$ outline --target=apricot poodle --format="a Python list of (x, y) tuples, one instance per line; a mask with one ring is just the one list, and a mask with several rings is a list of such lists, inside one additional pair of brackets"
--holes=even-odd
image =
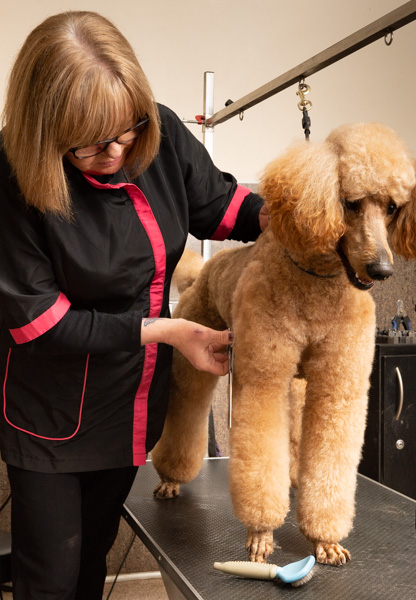
[[(270, 225), (254, 244), (220, 252), (205, 264), (193, 284), (182, 293), (175, 315), (216, 328), (232, 327), (235, 334), (232, 427), (230, 431), (229, 481), (234, 513), (247, 529), (246, 547), (251, 561), (263, 562), (273, 550), (273, 530), (281, 526), (288, 512), (290, 483), (297, 485), (297, 518), (300, 530), (312, 542), (318, 562), (339, 565), (350, 559), (350, 553), (339, 544), (350, 532), (354, 519), (356, 479), (366, 423), (367, 400), (375, 337), (375, 304), (369, 292), (375, 281), (387, 279), (393, 272), (392, 250), (408, 258), (416, 256), (416, 202), (414, 165), (401, 139), (389, 128), (380, 124), (351, 124), (335, 129), (324, 142), (295, 145), (265, 169), (260, 190), (270, 211)], [(216, 377), (196, 370), (180, 355), (175, 354), (171, 398), (163, 435), (151, 456), (162, 481), (154, 492), (160, 498), (176, 496), (180, 484), (196, 477), (207, 448), (207, 419)], [(306, 388), (295, 384), (297, 377), (306, 380)], [(290, 440), (294, 445), (290, 466)], [(193, 267), (188, 283), (196, 276)], [(300, 437), (298, 462), (296, 443)]]

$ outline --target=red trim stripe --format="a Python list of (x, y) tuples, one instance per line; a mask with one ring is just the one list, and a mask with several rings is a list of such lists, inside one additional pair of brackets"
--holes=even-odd
[(222, 241), (226, 239), (234, 227), (241, 204), (246, 196), (251, 193), (251, 189), (238, 185), (230, 204), (219, 226), (211, 238), (213, 240)]
[[(137, 215), (147, 234), (153, 250), (155, 265), (155, 271), (150, 288), (150, 304), (149, 317), (156, 318), (160, 316), (162, 306), (166, 267), (166, 251), (164, 241), (159, 227), (149, 204), (142, 191), (135, 185), (130, 183), (108, 184), (101, 184), (84, 172), (84, 176), (92, 186), (101, 189), (115, 189), (124, 188), (130, 197), (136, 210)], [(157, 357), (158, 344), (147, 344), (145, 348), (144, 366), (140, 384), (135, 396), (133, 430), (133, 465), (142, 465), (146, 464), (146, 436), (147, 430), (148, 396), (154, 373)]]
[(8, 330), (17, 344), (22, 344), (33, 340), (45, 333), (58, 323), (64, 316), (70, 307), (70, 303), (66, 296), (61, 292), (53, 305), (42, 314), (31, 322), (22, 327)]

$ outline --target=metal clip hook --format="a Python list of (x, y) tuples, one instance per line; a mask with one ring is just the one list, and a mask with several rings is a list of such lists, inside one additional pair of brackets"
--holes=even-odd
[(309, 93), (311, 88), (310, 87), (310, 86), (305, 83), (303, 79), (299, 82), (298, 91), (295, 93), (300, 97), (300, 101), (297, 105), (299, 109), (299, 110), (303, 111), (304, 107), (308, 112), (312, 107), (312, 102), (309, 100), (305, 100), (305, 95)]

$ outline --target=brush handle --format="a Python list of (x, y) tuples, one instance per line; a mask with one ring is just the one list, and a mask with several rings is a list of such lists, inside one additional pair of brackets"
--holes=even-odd
[(269, 580), (275, 579), (280, 568), (277, 565), (271, 564), (250, 562), (246, 561), (229, 561), (225, 562), (214, 562), (214, 568), (228, 574), (249, 578)]

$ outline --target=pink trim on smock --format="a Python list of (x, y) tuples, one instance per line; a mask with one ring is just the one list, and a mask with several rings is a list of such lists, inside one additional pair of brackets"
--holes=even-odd
[(31, 322), (19, 328), (9, 329), (10, 333), (17, 344), (22, 344), (33, 340), (45, 333), (57, 324), (64, 316), (70, 307), (70, 303), (66, 296), (61, 292), (53, 305), (42, 314)]
[[(149, 318), (156, 318), (160, 316), (163, 300), (163, 295), (166, 267), (166, 251), (164, 241), (159, 227), (148, 202), (143, 193), (136, 185), (130, 183), (108, 184), (101, 184), (93, 178), (84, 173), (84, 176), (92, 186), (101, 189), (117, 189), (124, 188), (130, 197), (136, 210), (137, 215), (145, 230), (152, 246), (155, 264), (155, 272), (150, 287), (150, 301)], [(135, 396), (134, 407), (133, 434), (133, 464), (137, 466), (146, 464), (146, 440), (148, 405), (148, 396), (156, 365), (158, 344), (146, 344), (143, 370), (140, 384)]]
[(251, 190), (242, 186), (238, 185), (234, 195), (220, 224), (211, 238), (213, 240), (222, 241), (226, 239), (234, 227), (241, 204), (246, 196), (251, 193)]

